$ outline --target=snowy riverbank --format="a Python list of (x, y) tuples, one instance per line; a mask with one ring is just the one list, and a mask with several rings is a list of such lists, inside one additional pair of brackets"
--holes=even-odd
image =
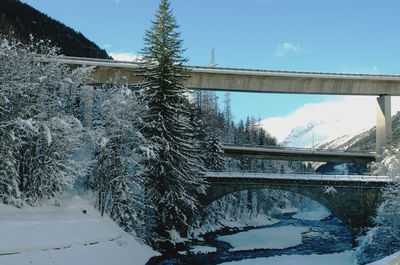
[[(20, 209), (0, 204), (0, 264), (15, 265), (33, 264), (44, 265), (68, 265), (72, 264), (99, 265), (116, 264), (120, 265), (145, 264), (150, 257), (159, 254), (150, 248), (140, 243), (132, 236), (124, 232), (106, 216), (102, 218), (89, 202), (77, 196), (62, 199), (60, 208), (49, 205), (35, 208), (27, 207)], [(86, 209), (86, 215), (82, 211)]]
[[(61, 199), (61, 206), (45, 205), (37, 208), (27, 207), (20, 209), (0, 204), (0, 265), (26, 265), (30, 264), (45, 265), (67, 265), (74, 264), (97, 265), (143, 265), (152, 257), (159, 254), (147, 246), (141, 244), (132, 236), (123, 231), (107, 217), (101, 218), (98, 212), (91, 206), (89, 202), (77, 196)], [(229, 236), (221, 236), (219, 240), (228, 242), (234, 247), (229, 251), (234, 251), (242, 249), (273, 248), (283, 248), (301, 244), (301, 235), (305, 227), (289, 227), (285, 226), (259, 230), (253, 235), (254, 231), (242, 232)], [(344, 252), (318, 255), (283, 255), (264, 258), (247, 259), (223, 263), (225, 265), (277, 265), (300, 264), (316, 265), (325, 264), (355, 265), (353, 258), (353, 249)], [(304, 220), (313, 220), (326, 218), (330, 213), (323, 207), (301, 208), (293, 217)], [(216, 248), (208, 246), (196, 246), (192, 249), (192, 253), (216, 252)], [(396, 253), (388, 257), (369, 265), (386, 265), (400, 255), (400, 253)], [(274, 219), (263, 218), (249, 221), (254, 224), (264, 221), (275, 223)], [(283, 237), (279, 230), (285, 230), (288, 237)], [(262, 238), (269, 238), (268, 242), (263, 242)], [(274, 241), (273, 237), (280, 238)], [(82, 211), (86, 209), (86, 215)]]

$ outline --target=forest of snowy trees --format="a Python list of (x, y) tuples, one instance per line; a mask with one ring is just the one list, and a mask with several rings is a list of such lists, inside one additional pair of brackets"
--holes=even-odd
[[(249, 161), (245, 159), (225, 158), (221, 148), (222, 144), (265, 146), (277, 145), (277, 141), (257, 124), (257, 120), (251, 117), (235, 124), (230, 107), (230, 94), (225, 93), (221, 106), (215, 92), (189, 92), (181, 85), (187, 74), (184, 67), (183, 44), (168, 0), (162, 0), (155, 18), (145, 36), (145, 45), (142, 51), (141, 74), (144, 82), (132, 86), (124, 83), (124, 76), (116, 76), (113, 83), (95, 87), (91, 126), (83, 126), (85, 104), (83, 98), (86, 92), (87, 79), (93, 69), (89, 67), (70, 68), (49, 58), (58, 56), (59, 50), (42, 41), (31, 40), (31, 44), (25, 44), (0, 36), (0, 157), (0, 203), (21, 207), (27, 205), (38, 206), (45, 199), (54, 199), (56, 204), (60, 193), (70, 191), (91, 194), (93, 202), (102, 215), (108, 215), (125, 230), (161, 252), (174, 250), (176, 234), (186, 238), (198, 228), (225, 219), (238, 220), (268, 213), (275, 206), (290, 206), (300, 201), (301, 197), (288, 193), (260, 190), (238, 192), (225, 197), (201, 210), (197, 198), (204, 193), (207, 185), (202, 176), (206, 170), (249, 170)], [(360, 264), (400, 249), (399, 206), (399, 182), (387, 187), (383, 194), (385, 200), (379, 208), (375, 219), (376, 227), (370, 230), (359, 241), (358, 257)], [(275, 161), (256, 161), (255, 171), (292, 172), (305, 172), (312, 170), (299, 162)], [(376, 164), (376, 173), (394, 175), (400, 170), (399, 148), (391, 148), (381, 163)]]
[[(58, 55), (59, 50), (50, 46), (48, 42), (33, 40), (28, 45), (0, 36), (0, 153), (2, 158), (0, 166), (0, 202), (20, 207), (27, 205), (40, 205), (43, 199), (55, 198), (56, 204), (60, 193), (70, 190), (94, 193), (94, 202), (102, 215), (106, 214), (127, 231), (134, 233), (145, 242), (157, 249), (170, 249), (174, 244), (172, 235), (186, 236), (199, 222), (200, 214), (197, 197), (205, 192), (206, 184), (201, 176), (207, 170), (247, 170), (249, 165), (245, 159), (227, 159), (223, 157), (221, 143), (244, 145), (276, 145), (276, 141), (251, 118), (235, 124), (231, 113), (229, 93), (225, 95), (223, 107), (219, 108), (216, 94), (211, 92), (199, 92), (192, 94), (182, 87), (185, 74), (182, 42), (168, 2), (163, 0), (150, 29), (146, 33), (142, 64), (143, 83), (132, 86), (124, 85), (124, 76), (117, 76), (114, 85), (103, 85), (94, 90), (94, 104), (91, 126), (83, 126), (86, 86), (92, 68), (85, 67), (73, 69), (49, 59)], [(259, 161), (256, 170), (304, 170), (302, 163)], [(237, 194), (236, 205), (244, 194)], [(264, 194), (258, 193), (254, 198), (262, 198)], [(257, 212), (262, 211), (258, 201)], [(225, 201), (228, 208), (232, 200)]]

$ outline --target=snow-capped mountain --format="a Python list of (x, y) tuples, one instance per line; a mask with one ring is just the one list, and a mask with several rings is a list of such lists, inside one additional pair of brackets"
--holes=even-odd
[(288, 136), (280, 143), (284, 146), (297, 147), (310, 147), (314, 146), (316, 142), (318, 142), (325, 139), (321, 139), (321, 135), (317, 135), (317, 139), (315, 134), (315, 130), (317, 130), (318, 126), (320, 126), (324, 123), (321, 121), (308, 121), (306, 124), (302, 125), (292, 128)]
[[(273, 136), (277, 138), (278, 142), (286, 146), (295, 147), (302, 147), (309, 148), (317, 145), (327, 147), (340, 146), (349, 141), (355, 142), (360, 134), (371, 129), (376, 123), (376, 97), (362, 97), (354, 96), (352, 97), (344, 97), (340, 100), (320, 103), (307, 104), (288, 115), (283, 117), (279, 117), (269, 118), (260, 122), (260, 125)], [(392, 101), (392, 113), (396, 112), (400, 109), (397, 100)]]
[(353, 146), (356, 143), (362, 139), (368, 136), (374, 129), (373, 127), (372, 129), (363, 131), (358, 134), (355, 135), (349, 134), (341, 136), (333, 140), (325, 141), (324, 141), (313, 146), (317, 149), (330, 149), (343, 150), (347, 150)]

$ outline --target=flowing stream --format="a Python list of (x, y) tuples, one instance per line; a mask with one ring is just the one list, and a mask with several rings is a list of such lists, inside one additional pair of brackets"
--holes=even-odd
[[(352, 249), (352, 240), (350, 232), (341, 223), (337, 218), (331, 216), (322, 220), (300, 220), (293, 217), (294, 213), (287, 213), (274, 217), (280, 220), (278, 224), (257, 227), (233, 228), (228, 228), (213, 232), (203, 235), (204, 241), (192, 241), (189, 246), (195, 249), (199, 248), (214, 250), (210, 253), (204, 253), (181, 255), (172, 258), (158, 257), (154, 257), (147, 263), (148, 265), (159, 264), (210, 265), (218, 264), (231, 261), (236, 261), (246, 259), (251, 259), (263, 257), (270, 257), (280, 255), (291, 255), (295, 254), (299, 255), (322, 254), (341, 252)], [(240, 250), (234, 250), (230, 244), (221, 240), (220, 236), (235, 235), (247, 231), (258, 232), (253, 234), (261, 233), (268, 228), (277, 228), (276, 231), (280, 231), (287, 230), (288, 227), (301, 231), (301, 240), (298, 244), (284, 248), (280, 247), (271, 247), (268, 249), (259, 248), (246, 250), (245, 248), (239, 248)], [(252, 237), (239, 243), (243, 246), (252, 243)]]

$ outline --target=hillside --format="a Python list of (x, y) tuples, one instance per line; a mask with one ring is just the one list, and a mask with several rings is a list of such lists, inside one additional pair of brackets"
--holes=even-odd
[[(376, 127), (375, 127), (368, 131), (369, 132), (365, 136), (357, 141), (348, 148), (351, 150), (374, 150), (375, 148), (376, 134)], [(392, 143), (397, 145), (400, 141), (400, 112), (397, 112), (392, 118)]]
[(17, 0), (0, 0), (0, 33), (6, 35), (6, 36), (11, 35), (15, 38), (23, 43), (29, 42), (31, 33), (35, 39), (50, 40), (53, 44), (61, 49), (61, 54), (69, 56), (109, 59), (110, 58), (106, 52), (80, 33), (40, 12), (32, 7)]
[[(376, 137), (376, 127), (371, 128), (371, 129), (364, 131), (357, 135), (345, 135), (337, 138), (331, 141), (326, 141), (316, 145), (315, 148), (320, 149), (352, 150), (355, 151), (375, 151)], [(333, 173), (337, 174), (344, 173), (357, 173), (368, 172), (367, 166), (364, 164), (354, 164), (350, 163), (346, 165), (339, 163), (334, 163), (330, 162), (325, 164), (314, 163), (317, 172), (328, 173)], [(400, 112), (392, 117), (392, 144), (399, 144), (400, 140)]]

